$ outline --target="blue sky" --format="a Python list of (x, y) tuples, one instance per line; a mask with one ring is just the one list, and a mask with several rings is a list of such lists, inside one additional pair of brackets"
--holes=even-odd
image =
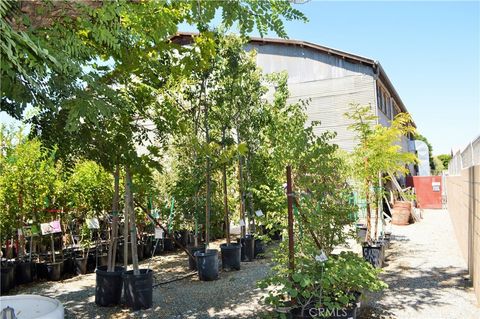
[(312, 42), (368, 57), (380, 61), (418, 127), (419, 132), (429, 140), (433, 147), (434, 154), (450, 153), (451, 148), (462, 148), (480, 133), (480, 2), (328, 2), (313, 1), (296, 7), (308, 16), (310, 21), (305, 24), (298, 22), (288, 22), (286, 26), (290, 38)]
[[(450, 153), (451, 148), (462, 148), (480, 133), (480, 2), (379, 2), (352, 2), (312, 1), (305, 4), (295, 6), (307, 15), (310, 21), (306, 23), (296, 22), (286, 22), (286, 28), (290, 38), (312, 42), (375, 59), (380, 61), (407, 108), (412, 115), (420, 133), (427, 137), (433, 147), (434, 154)], [(191, 27), (181, 25), (180, 31), (193, 31)], [(0, 122), (10, 122), (4, 114), (0, 114)]]

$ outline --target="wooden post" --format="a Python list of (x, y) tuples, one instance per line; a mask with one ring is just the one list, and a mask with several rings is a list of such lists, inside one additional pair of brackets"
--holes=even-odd
[(294, 240), (293, 225), (294, 221), (293, 216), (293, 197), (294, 195), (292, 189), (292, 185), (291, 166), (287, 166), (286, 170), (287, 178), (287, 192), (288, 214), (288, 237), (289, 241), (288, 245), (289, 249), (289, 269), (293, 275), (294, 269)]

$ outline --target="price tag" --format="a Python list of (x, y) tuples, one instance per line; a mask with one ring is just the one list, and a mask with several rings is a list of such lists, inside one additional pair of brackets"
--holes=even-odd
[(40, 224), (41, 230), (42, 235), (44, 235), (56, 233), (61, 233), (61, 228), (60, 221), (58, 220), (56, 220), (49, 223), (44, 223)]
[(245, 226), (245, 221), (242, 219), (240, 219), (239, 223), (241, 227)]
[(99, 221), (97, 218), (90, 218), (92, 219), (88, 219), (86, 220), (87, 224), (87, 227), (90, 229), (98, 229), (100, 228)]
[(316, 256), (315, 255), (315, 260), (319, 262), (324, 262), (328, 260), (328, 258), (324, 252), (323, 253), (323, 249), (320, 254)]
[(263, 210), (257, 210), (255, 213), (257, 217), (260, 217), (264, 215), (262, 211)]
[(158, 227), (156, 227), (155, 230), (155, 239), (163, 239), (164, 237), (164, 233), (162, 229)]

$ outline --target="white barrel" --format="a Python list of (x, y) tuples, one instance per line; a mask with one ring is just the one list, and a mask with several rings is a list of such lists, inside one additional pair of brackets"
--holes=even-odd
[(0, 296), (0, 313), (7, 306), (14, 309), (15, 314), (18, 319), (64, 319), (64, 309), (62, 304), (58, 300), (42, 296), (34, 295), (14, 295), (10, 296)]

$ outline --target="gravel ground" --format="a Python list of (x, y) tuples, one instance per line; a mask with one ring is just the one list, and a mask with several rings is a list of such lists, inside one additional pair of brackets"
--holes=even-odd
[(387, 255), (387, 264), (381, 277), (389, 284), (389, 288), (381, 293), (371, 295), (364, 313), (363, 318), (435, 319), (480, 319), (480, 309), (477, 305), (473, 290), (465, 279), (468, 275), (467, 268), (458, 246), (448, 212), (444, 210), (424, 210), (423, 221), (407, 226), (392, 226), (394, 239)]
[[(407, 226), (392, 226), (393, 242), (387, 252), (386, 266), (381, 276), (389, 284), (389, 288), (380, 293), (370, 294), (362, 304), (361, 318), (406, 319), (480, 319), (480, 310), (477, 306), (473, 290), (464, 279), (468, 275), (465, 264), (458, 247), (448, 213), (444, 210), (425, 210), (423, 221)], [(258, 303), (262, 293), (256, 286), (256, 281), (264, 277), (271, 267), (269, 255), (265, 258), (249, 263), (242, 263), (241, 271), (221, 272), (220, 279), (212, 282), (201, 282), (196, 275), (155, 287), (153, 291), (153, 309), (133, 313), (121, 307), (99, 308), (94, 304), (95, 284), (95, 273), (79, 276), (60, 282), (43, 282), (17, 288), (9, 294), (29, 293), (48, 296), (59, 299), (65, 306), (67, 319), (119, 318), (189, 318), (255, 318), (267, 309)], [(155, 282), (159, 283), (190, 274), (187, 256), (183, 251), (154, 257), (150, 263), (155, 272)], [(223, 241), (217, 241), (211, 244), (216, 248)], [(352, 245), (353, 251), (359, 251), (359, 245)], [(140, 263), (146, 268), (147, 260)]]
[[(270, 268), (270, 259), (267, 253), (266, 258), (248, 262), (242, 263), (240, 271), (220, 272), (220, 279), (212, 282), (200, 282), (196, 274), (180, 280), (157, 286), (153, 290), (153, 307), (148, 310), (135, 312), (119, 307), (100, 308), (94, 304), (95, 288), (95, 274), (90, 274), (74, 277), (70, 279), (58, 282), (44, 282), (27, 285), (12, 290), (9, 294), (36, 294), (55, 298), (62, 302), (66, 311), (66, 319), (113, 318), (117, 319), (124, 318), (199, 318), (253, 318), (265, 310), (259, 303), (259, 299), (262, 294), (256, 286), (256, 281), (264, 277)], [(178, 252), (153, 257), (150, 267), (154, 269), (155, 283), (164, 282), (193, 273), (188, 268), (188, 258), (185, 252)], [(222, 240), (210, 244), (214, 248), (218, 248)], [(141, 261), (142, 268), (146, 268), (149, 260)]]

